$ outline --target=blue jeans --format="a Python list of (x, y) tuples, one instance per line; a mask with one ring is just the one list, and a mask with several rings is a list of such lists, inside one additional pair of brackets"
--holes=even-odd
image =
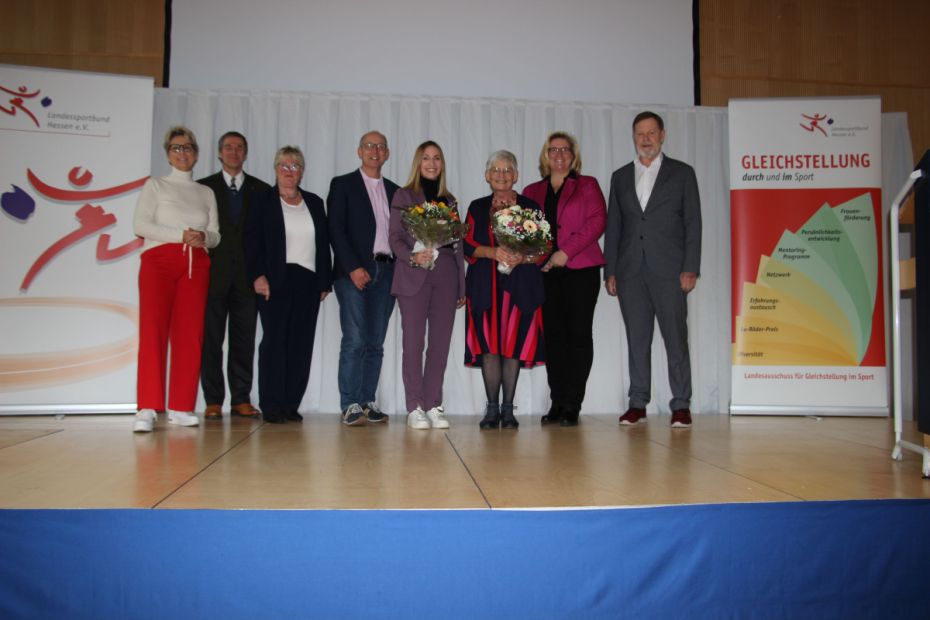
[(340, 307), (340, 320), (342, 336), (338, 372), (338, 379), (341, 407), (343, 411), (351, 404), (364, 404), (375, 401), (383, 357), (383, 345), (389, 321), (394, 308), (395, 299), (390, 292), (394, 271), (394, 264), (377, 262), (369, 284), (363, 291), (358, 290), (348, 277), (337, 278), (333, 285)]

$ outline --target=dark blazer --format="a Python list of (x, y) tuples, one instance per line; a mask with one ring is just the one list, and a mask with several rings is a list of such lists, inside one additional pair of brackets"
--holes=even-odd
[(210, 294), (220, 294), (228, 290), (231, 284), (237, 287), (242, 294), (253, 291), (252, 282), (247, 278), (243, 242), (243, 235), (247, 214), (260, 195), (268, 190), (270, 186), (258, 178), (245, 174), (240, 192), (243, 196), (243, 205), (237, 221), (233, 219), (230, 209), (227, 185), (222, 171), (198, 180), (198, 182), (212, 189), (216, 198), (221, 239), (219, 245), (209, 251), (211, 259), (210, 282)]
[(632, 162), (615, 171), (611, 179), (604, 249), (606, 262), (605, 279), (611, 276), (624, 279), (637, 275), (644, 261), (653, 273), (663, 278), (678, 278), (682, 272), (700, 273), (701, 242), (702, 226), (698, 188), (694, 169), (685, 163), (663, 155), (663, 160), (652, 192), (645, 209), (641, 208), (636, 192), (634, 166)]
[[(465, 288), (471, 312), (487, 310), (494, 303), (497, 289), (502, 286), (511, 296), (515, 304), (525, 313), (531, 313), (544, 302), (544, 286), (539, 265), (545, 261), (547, 257), (541, 257), (537, 263), (526, 263), (515, 266), (509, 275), (504, 276), (497, 271), (497, 262), (491, 259), (474, 257), (474, 251), (481, 246), (493, 247), (498, 245), (492, 232), (491, 221), (492, 194), (475, 200), (470, 204), (466, 218), (471, 227), (463, 243), (464, 256), (469, 265), (465, 277)], [(521, 194), (517, 194), (517, 204), (524, 208), (542, 210), (538, 203)]]
[[(329, 224), (329, 233), (334, 255), (334, 278), (347, 277), (349, 273), (360, 267), (364, 268), (370, 273), (375, 270), (374, 249), (376, 230), (376, 223), (370, 199), (360, 169), (332, 179), (327, 200), (327, 213)], [(399, 186), (384, 177), (384, 183), (389, 206)]]
[[(389, 237), (391, 248), (397, 259), (391, 293), (396, 296), (409, 296), (416, 295), (422, 287), (429, 273), (426, 269), (411, 266), (409, 261), (416, 241), (406, 230), (403, 224), (403, 213), (408, 207), (425, 201), (425, 195), (421, 192), (417, 195), (411, 190), (402, 187), (396, 194), (391, 206)], [(439, 252), (447, 252), (453, 255), (458, 270), (457, 299), (465, 298), (465, 272), (463, 248), (463, 241), (454, 242), (453, 248), (441, 248)]]
[[(259, 276), (264, 275), (269, 282), (272, 295), (276, 289), (284, 286), (286, 274), (286, 243), (284, 221), (278, 187), (274, 186), (260, 196), (255, 208), (250, 211), (246, 223), (245, 245), (248, 277), (251, 286)], [(320, 283), (321, 290), (330, 291), (332, 284), (332, 272), (327, 220), (322, 199), (314, 194), (300, 189), (301, 194), (314, 222), (316, 253), (316, 273)]]

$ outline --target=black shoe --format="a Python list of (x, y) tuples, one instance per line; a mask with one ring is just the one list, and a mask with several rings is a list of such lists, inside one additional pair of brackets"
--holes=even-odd
[(362, 407), (364, 413), (367, 418), (367, 421), (371, 423), (380, 423), (388, 421), (389, 416), (383, 412), (372, 402), (370, 402)]
[(304, 417), (300, 414), (299, 414), (297, 409), (292, 409), (288, 408), (284, 413), (284, 417), (287, 421), (302, 422)]
[(361, 406), (357, 404), (350, 404), (342, 414), (342, 423), (349, 426), (359, 426), (367, 424), (367, 419)]
[(541, 425), (555, 424), (559, 424), (562, 420), (565, 410), (560, 404), (553, 402), (547, 414), (544, 415), (541, 419)]
[(564, 407), (562, 417), (559, 423), (561, 427), (572, 427), (578, 425), (580, 411), (580, 407)]
[(499, 405), (496, 403), (488, 403), (486, 407), (484, 418), (479, 423), (480, 429), (485, 430), (496, 429), (500, 427), (501, 419), (501, 415)]
[(517, 429), (520, 423), (514, 418), (513, 411), (514, 407), (512, 403), (506, 403), (501, 405), (500, 409), (501, 415), (501, 429)]
[(286, 421), (285, 414), (278, 410), (270, 410), (266, 410), (262, 412), (262, 416), (263, 420), (267, 423), (274, 424), (284, 424)]

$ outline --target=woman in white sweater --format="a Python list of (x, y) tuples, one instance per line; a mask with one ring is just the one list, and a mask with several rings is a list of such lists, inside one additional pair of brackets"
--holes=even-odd
[(192, 180), (192, 173), (199, 151), (195, 136), (188, 128), (179, 126), (170, 128), (165, 137), (164, 146), (172, 170), (167, 176), (149, 179), (142, 188), (134, 219), (134, 233), (144, 239), (139, 276), (139, 344), (137, 386), (137, 408), (134, 432), (152, 431), (157, 411), (165, 410), (166, 378), (170, 342), (170, 371), (167, 406), (168, 423), (194, 427), (200, 421), (194, 413), (200, 368), (204, 313), (209, 280), (210, 260), (206, 249), (216, 247), (220, 239), (216, 204), (213, 190)]

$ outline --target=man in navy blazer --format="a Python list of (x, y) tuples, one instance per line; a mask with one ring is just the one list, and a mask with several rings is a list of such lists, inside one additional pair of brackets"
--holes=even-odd
[(692, 166), (662, 155), (665, 133), (663, 120), (656, 113), (646, 111), (637, 115), (633, 122), (633, 138), (638, 159), (614, 172), (611, 179), (605, 245), (605, 287), (609, 295), (618, 296), (628, 341), (630, 374), (629, 409), (619, 418), (622, 426), (645, 422), (651, 387), (651, 349), (654, 325), (657, 319), (666, 349), (671, 392), (672, 427), (687, 428), (692, 424), (690, 409), (691, 377), (687, 325), (687, 294), (695, 287), (700, 267), (702, 225), (697, 180)]
[(390, 154), (386, 137), (376, 130), (362, 135), (357, 151), (361, 164), (359, 170), (334, 178), (331, 183), (327, 203), (330, 239), (334, 253), (334, 290), (339, 301), (342, 336), (338, 372), (342, 422), (350, 426), (387, 421), (387, 417), (375, 403), (383, 356), (383, 344), (394, 303), (390, 290), (393, 278), (395, 258), (391, 252), (388, 238), (391, 200), (398, 186), (381, 175), (381, 170)]
[[(225, 380), (229, 383), (232, 414), (255, 418), (260, 412), (251, 405), (257, 310), (254, 291), (246, 273), (243, 237), (247, 214), (257, 201), (257, 196), (269, 189), (270, 185), (242, 171), (248, 152), (248, 141), (240, 132), (230, 131), (221, 136), (218, 143), (219, 159), (222, 164), (222, 171), (197, 181), (213, 190), (216, 198), (221, 238), (220, 244), (211, 250), (210, 282), (205, 315), (201, 370), (201, 383), (206, 404), (205, 419), (222, 418), (222, 408), (225, 398)], [(223, 373), (223, 345), (228, 325), (227, 377)]]

